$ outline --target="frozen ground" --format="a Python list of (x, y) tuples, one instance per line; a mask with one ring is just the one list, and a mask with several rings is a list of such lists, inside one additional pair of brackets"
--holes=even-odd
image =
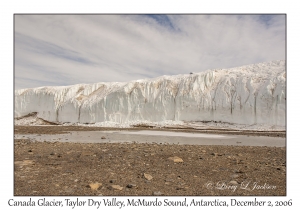
[(286, 138), (261, 136), (229, 135), (212, 134), (194, 133), (175, 132), (159, 131), (144, 130), (142, 131), (75, 131), (67, 133), (62, 134), (50, 135), (42, 134), (44, 135), (34, 134), (16, 134), (14, 139), (30, 139), (34, 141), (51, 141), (83, 143), (148, 143), (169, 144), (192, 145), (221, 145), (244, 146), (257, 146), (280, 147), (285, 147)]

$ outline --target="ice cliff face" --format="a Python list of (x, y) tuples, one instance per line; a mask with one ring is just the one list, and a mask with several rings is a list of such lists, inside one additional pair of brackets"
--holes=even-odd
[(286, 98), (286, 78), (285, 61), (273, 61), (229, 69), (209, 70), (205, 72), (186, 75), (164, 76), (158, 78), (133, 81), (126, 83), (108, 83), (82, 84), (60, 87), (43, 87), (31, 89), (15, 90), (15, 117), (20, 117), (36, 111), (39, 118), (54, 122), (91, 123), (109, 121), (121, 123), (144, 120), (158, 122), (167, 120), (194, 121), (217, 121), (244, 124), (261, 124), (285, 126)]

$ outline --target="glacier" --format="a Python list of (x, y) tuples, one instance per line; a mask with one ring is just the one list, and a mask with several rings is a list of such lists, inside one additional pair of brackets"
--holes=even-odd
[(105, 122), (110, 122), (122, 124), (147, 121), (148, 122), (176, 121), (191, 122), (219, 122), (250, 125), (261, 124), (272, 126), (285, 126), (286, 122), (286, 62), (281, 60), (248, 65), (227, 69), (214, 69), (198, 73), (170, 76), (163, 76), (156, 78), (138, 80), (127, 82), (101, 82), (93, 84), (79, 84), (70, 86), (44, 87), (15, 90), (14, 109), (15, 119), (36, 112), (38, 118), (52, 122), (61, 123), (76, 123), (89, 124)]

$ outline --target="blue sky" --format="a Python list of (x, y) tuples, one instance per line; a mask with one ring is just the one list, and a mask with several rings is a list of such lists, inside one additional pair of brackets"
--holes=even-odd
[(233, 67), (267, 61), (285, 59), (285, 15), (14, 15), (15, 55), (15, 89), (30, 88), (44, 86), (50, 86), (71, 85), (81, 83), (109, 82), (116, 81), (120, 82), (146, 78), (151, 78), (165, 75), (186, 74), (190, 72), (199, 72), (209, 69)]

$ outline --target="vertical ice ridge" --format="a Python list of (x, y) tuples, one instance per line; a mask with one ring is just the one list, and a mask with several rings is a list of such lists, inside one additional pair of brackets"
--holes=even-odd
[(126, 83), (106, 83), (82, 84), (60, 87), (43, 87), (31, 89), (15, 90), (15, 116), (20, 117), (36, 111), (39, 117), (49, 121), (91, 123), (109, 121), (121, 123), (146, 120), (156, 122), (167, 120), (196, 121), (219, 121), (232, 123), (251, 124), (260, 123), (285, 126), (286, 82), (285, 61), (274, 61), (228, 69), (210, 70), (204, 72), (187, 75), (165, 76), (154, 79), (148, 79), (133, 81)]

